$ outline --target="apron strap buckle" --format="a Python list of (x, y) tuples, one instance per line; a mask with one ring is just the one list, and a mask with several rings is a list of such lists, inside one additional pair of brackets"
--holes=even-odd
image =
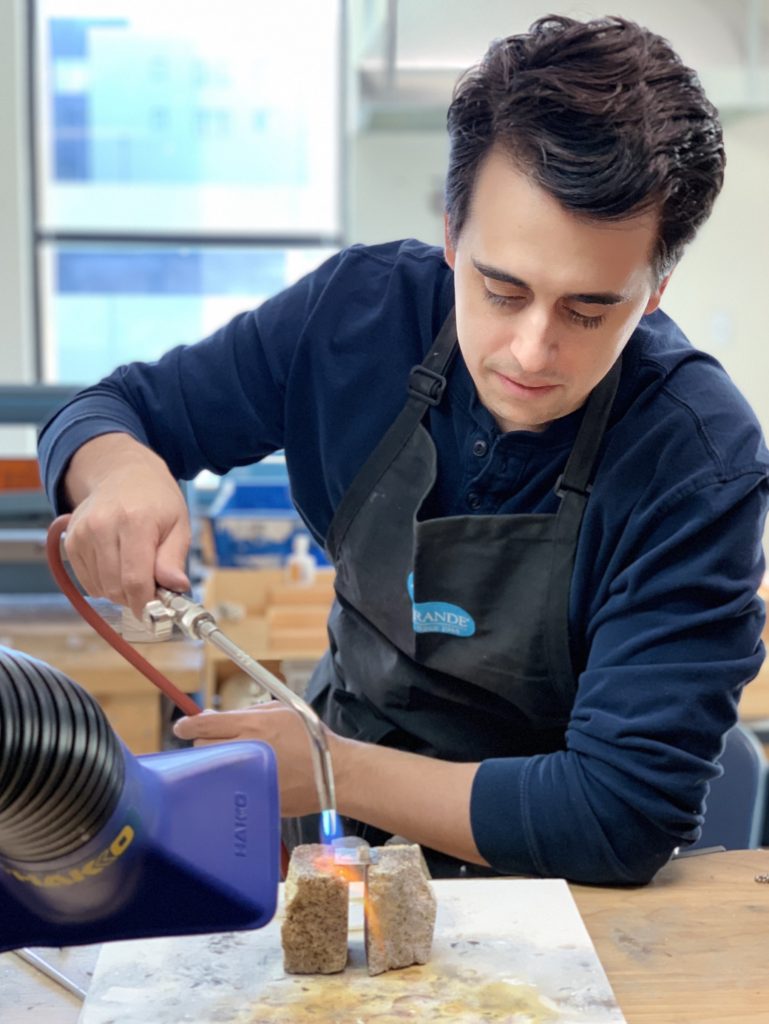
[(554, 491), (557, 497), (563, 498), (567, 492), (575, 493), (585, 498), (588, 497), (592, 490), (592, 484), (587, 484), (585, 488), (581, 488), (573, 485), (568, 482), (564, 481), (564, 475), (562, 472), (557, 479), (555, 484)]
[(408, 394), (412, 397), (435, 407), (440, 403), (446, 384), (446, 378), (420, 364), (412, 368), (409, 375), (408, 388)]

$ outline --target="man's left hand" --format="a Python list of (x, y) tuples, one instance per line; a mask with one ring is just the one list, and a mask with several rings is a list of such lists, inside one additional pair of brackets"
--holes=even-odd
[[(275, 700), (246, 709), (222, 712), (208, 711), (199, 715), (181, 718), (174, 724), (174, 733), (179, 739), (192, 740), (197, 747), (229, 741), (262, 740), (272, 747), (277, 757), (281, 804), (281, 815), (286, 816), (299, 816), (318, 811), (319, 803), (313, 769), (310, 739), (299, 715)], [(335, 735), (327, 730), (330, 745)]]

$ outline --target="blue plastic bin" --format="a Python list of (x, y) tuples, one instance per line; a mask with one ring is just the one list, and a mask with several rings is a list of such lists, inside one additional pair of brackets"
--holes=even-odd
[[(218, 564), (223, 567), (272, 568), (284, 565), (291, 552), (295, 535), (310, 533), (292, 504), (288, 480), (281, 481), (273, 471), (262, 479), (226, 479), (208, 511)], [(329, 565), (328, 560), (322, 548), (311, 538), (310, 552), (314, 555), (319, 565)]]

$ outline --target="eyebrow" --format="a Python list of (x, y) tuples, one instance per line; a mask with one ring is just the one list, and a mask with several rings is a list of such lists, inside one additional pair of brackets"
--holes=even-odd
[[(564, 296), (564, 298), (584, 304), (594, 305), (614, 305), (627, 301), (627, 296), (613, 292), (601, 292), (597, 293), (572, 293)], [(523, 280), (505, 271), (482, 263), (474, 258), (470, 258), (473, 266), (485, 277), (532, 291), (531, 287)]]

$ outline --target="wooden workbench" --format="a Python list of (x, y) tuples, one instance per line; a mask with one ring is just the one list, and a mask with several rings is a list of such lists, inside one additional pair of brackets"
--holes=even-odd
[[(571, 886), (572, 892), (628, 1024), (762, 1024), (769, 1019), (769, 971), (765, 968), (769, 941), (769, 885), (754, 882), (755, 875), (769, 871), (769, 851), (734, 851), (681, 858), (668, 864), (648, 887), (623, 889)], [(76, 1024), (80, 1002), (8, 953), (0, 957), (0, 1020), (5, 1024)], [(43, 952), (86, 989), (98, 952), (97, 947)], [(181, 1008), (179, 1020), (186, 1019)]]
[(769, 850), (723, 852), (684, 857), (667, 865), (647, 888), (608, 890), (572, 885), (573, 895), (629, 1024), (764, 1024), (769, 1018), (769, 972), (766, 965), (769, 946), (769, 885), (755, 882), (755, 875), (769, 873)]

